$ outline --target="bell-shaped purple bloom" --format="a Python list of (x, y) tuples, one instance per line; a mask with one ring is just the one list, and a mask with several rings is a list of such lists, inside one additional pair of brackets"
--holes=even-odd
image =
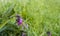
[(22, 22), (22, 18), (19, 18), (17, 22), (19, 26), (20, 25), (21, 25), (23, 21)]
[(48, 36), (51, 36), (51, 32), (49, 30), (47, 33)]
[(18, 15), (16, 15), (17, 19), (16, 20), (18, 25), (21, 25), (23, 21), (21, 17)]

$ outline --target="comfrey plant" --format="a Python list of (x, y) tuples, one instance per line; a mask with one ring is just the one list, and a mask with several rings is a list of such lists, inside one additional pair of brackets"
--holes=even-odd
[(16, 17), (16, 22), (18, 25), (18, 26), (22, 25), (22, 27), (26, 27), (24, 28), (28, 29), (28, 24), (24, 23), (23, 24), (23, 20), (22, 17), (17, 14)]
[(52, 36), (50, 31), (48, 31), (47, 34), (48, 36)]
[(28, 24), (23, 23), (23, 19), (18, 15), (15, 16), (17, 17), (16, 21), (19, 27), (21, 24), (22, 26), (21, 36), (26, 36), (26, 31), (24, 30), (24, 26), (27, 30), (28, 28)]
[(17, 19), (16, 20), (18, 25), (21, 25), (23, 22), (22, 18), (18, 15), (16, 15)]

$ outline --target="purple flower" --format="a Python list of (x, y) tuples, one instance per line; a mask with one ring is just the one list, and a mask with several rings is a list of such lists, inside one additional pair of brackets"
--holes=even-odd
[(21, 25), (23, 21), (21, 17), (18, 15), (16, 15), (17, 19), (16, 20), (18, 25)]
[(49, 30), (47, 33), (48, 36), (51, 36), (51, 32)]
[(19, 26), (20, 25), (21, 25), (23, 21), (22, 22), (22, 18), (20, 18), (20, 20), (19, 18), (17, 22)]
[(22, 36), (26, 36), (25, 32), (24, 34), (23, 32)]
[(23, 31), (21, 35), (24, 36), (26, 36), (26, 31)]

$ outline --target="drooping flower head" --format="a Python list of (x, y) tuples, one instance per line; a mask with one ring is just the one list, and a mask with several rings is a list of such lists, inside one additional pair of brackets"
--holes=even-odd
[(18, 25), (21, 25), (23, 21), (21, 17), (18, 15), (16, 15), (17, 19), (16, 20)]
[(49, 30), (47, 33), (48, 36), (51, 36), (51, 32)]
[(27, 32), (23, 30), (20, 31), (21, 35), (22, 36), (27, 36)]

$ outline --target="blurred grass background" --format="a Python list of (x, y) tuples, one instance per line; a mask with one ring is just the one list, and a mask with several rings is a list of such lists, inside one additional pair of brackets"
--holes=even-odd
[[(5, 30), (6, 28), (4, 27), (8, 27), (9, 28), (7, 29), (12, 28), (13, 32), (14, 30), (15, 32), (13, 36), (15, 36), (16, 33), (18, 32), (19, 32), (19, 29), (15, 28), (17, 27), (13, 25), (16, 25), (14, 24), (16, 19), (15, 17), (9, 19), (10, 16), (15, 16), (16, 14), (17, 13), (21, 15), (26, 23), (29, 25), (29, 28), (27, 32), (29, 33), (26, 35), (31, 36), (47, 36), (46, 32), (49, 31), (51, 32), (52, 36), (60, 36), (60, 0), (0, 0), (0, 32)], [(7, 32), (9, 33), (8, 30)], [(9, 35), (11, 36), (11, 34)], [(16, 32), (16, 31), (17, 31), (17, 32)]]

